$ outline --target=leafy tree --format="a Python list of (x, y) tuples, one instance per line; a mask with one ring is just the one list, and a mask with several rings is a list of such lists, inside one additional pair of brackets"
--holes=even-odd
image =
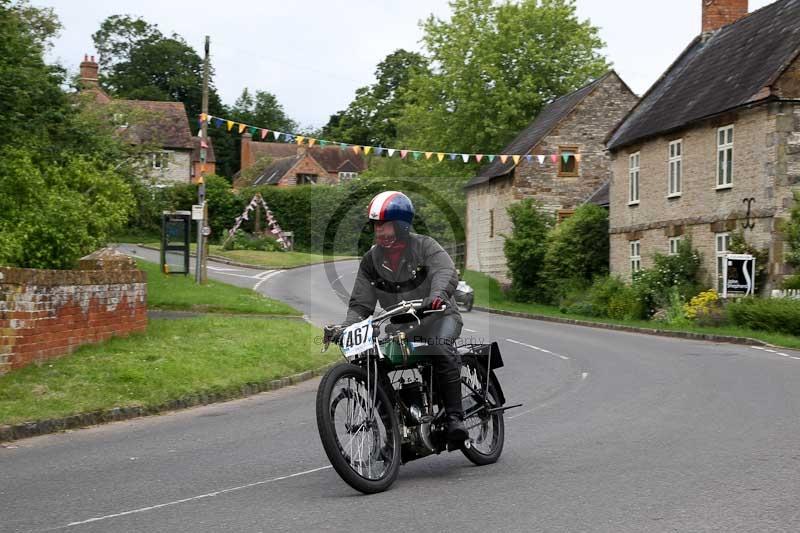
[(800, 269), (800, 191), (794, 191), (794, 202), (790, 212), (790, 217), (788, 221), (784, 223), (784, 232), (789, 247), (789, 251), (786, 258), (786, 262), (797, 269)]
[(295, 132), (298, 124), (287, 116), (282, 106), (278, 101), (276, 96), (268, 91), (256, 90), (255, 95), (250, 94), (249, 88), (245, 88), (230, 110), (230, 117), (234, 120), (248, 124), (288, 132)]
[(542, 284), (545, 280), (543, 271), (548, 233), (553, 225), (553, 218), (543, 211), (538, 203), (532, 199), (525, 199), (509, 206), (507, 210), (512, 222), (512, 234), (505, 239), (504, 250), (509, 270), (512, 280), (512, 298), (522, 301), (530, 301), (542, 298)]
[(557, 225), (549, 235), (544, 263), (544, 275), (548, 281), (547, 286), (550, 301), (556, 303), (568, 287), (581, 286), (585, 288), (590, 285), (595, 277), (608, 275), (609, 264), (608, 212), (599, 206), (591, 204), (584, 204), (576, 209), (573, 215)]
[(574, 0), (526, 0), (496, 4), (491, 0), (452, 0), (451, 5), (453, 13), (449, 22), (432, 16), (423, 24), (424, 32), (423, 41), (434, 71), (413, 76), (407, 91), (408, 103), (398, 124), (399, 136), (406, 144), (437, 149), (472, 153), (499, 150), (528, 123), (550, 101), (576, 89), (607, 70), (609, 66), (599, 52), (604, 44), (598, 35), (598, 29), (586, 21), (581, 21), (576, 17)]
[(356, 90), (355, 98), (346, 109), (331, 116), (329, 122), (323, 129), (322, 135), (335, 140), (356, 144), (383, 146), (391, 145), (397, 139), (397, 122), (408, 100), (406, 90), (413, 76), (429, 73), (428, 64), (425, 57), (417, 53), (399, 49), (389, 55), (378, 65), (375, 73), (376, 83)]

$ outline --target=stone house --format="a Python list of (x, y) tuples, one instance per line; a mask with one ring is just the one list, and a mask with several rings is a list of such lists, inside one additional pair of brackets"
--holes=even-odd
[(511, 157), (496, 158), (465, 186), (467, 199), (466, 226), (466, 268), (489, 274), (503, 283), (509, 283), (504, 247), (504, 235), (510, 234), (512, 228), (507, 211), (508, 206), (523, 199), (532, 198), (540, 202), (544, 208), (561, 219), (570, 215), (575, 208), (589, 200), (602, 205), (607, 203), (607, 183), (611, 176), (610, 160), (605, 150), (604, 141), (608, 134), (637, 102), (637, 97), (613, 70), (585, 86), (550, 103), (501, 153), (522, 156), (516, 163)]
[(691, 238), (692, 246), (702, 253), (704, 277), (709, 287), (721, 288), (722, 256), (727, 252), (732, 234), (740, 232), (749, 244), (769, 252), (769, 269), (766, 289), (773, 287), (789, 271), (783, 261), (784, 244), (780, 231), (780, 220), (787, 217), (792, 203), (792, 192), (800, 183), (800, 100), (800, 0), (780, 0), (748, 15), (748, 0), (703, 0), (702, 33), (695, 38), (607, 139), (613, 162), (613, 177), (610, 188), (611, 273), (629, 277), (634, 271), (651, 266), (654, 253), (674, 254), (681, 239)]
[[(290, 143), (274, 143), (253, 141), (250, 133), (244, 133), (241, 138), (241, 171), (235, 178), (234, 185), (240, 187), (247, 185), (262, 185), (291, 186), (303, 184), (337, 184), (344, 180), (355, 178), (367, 168), (366, 161), (362, 153), (355, 153), (351, 148), (343, 149), (338, 146), (309, 146)], [(271, 163), (259, 170), (254, 178), (246, 179), (241, 176), (241, 172), (258, 165), (268, 157)]]
[(113, 119), (118, 129), (118, 133), (128, 142), (138, 145), (146, 144), (155, 148), (142, 164), (143, 179), (156, 186), (195, 182), (200, 173), (207, 175), (215, 173), (215, 164), (211, 139), (207, 139), (207, 161), (204, 171), (201, 167), (199, 160), (200, 138), (192, 136), (184, 103), (176, 102), (113, 99), (100, 87), (98, 80), (99, 66), (93, 57), (86, 56), (80, 66), (79, 82), (82, 94), (90, 95), (96, 104), (113, 106)]

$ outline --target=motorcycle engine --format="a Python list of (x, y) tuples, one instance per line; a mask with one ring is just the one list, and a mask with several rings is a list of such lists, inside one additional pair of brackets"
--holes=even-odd
[(402, 401), (408, 409), (408, 414), (405, 418), (407, 423), (407, 437), (416, 454), (422, 456), (436, 451), (431, 436), (431, 422), (433, 418), (430, 413), (430, 409), (428, 404), (425, 385), (419, 381), (410, 381), (402, 384), (398, 392)]

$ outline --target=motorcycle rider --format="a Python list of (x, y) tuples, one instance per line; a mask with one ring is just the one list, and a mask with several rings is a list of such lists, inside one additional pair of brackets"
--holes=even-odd
[(428, 343), (416, 349), (418, 353), (430, 355), (436, 372), (440, 395), (446, 413), (448, 442), (461, 445), (468, 437), (463, 421), (462, 393), (458, 357), (454, 344), (461, 332), (463, 324), (454, 296), (458, 281), (458, 275), (452, 260), (445, 250), (431, 237), (417, 234), (411, 231), (415, 208), (409, 198), (400, 191), (386, 191), (375, 196), (369, 204), (368, 215), (375, 233), (375, 243), (362, 258), (349, 302), (347, 316), (343, 327), (362, 321), (374, 313), (377, 301), (385, 309), (405, 300), (424, 299), (423, 306), (428, 309), (441, 312), (426, 316), (420, 328), (415, 322), (402, 326), (411, 341)]

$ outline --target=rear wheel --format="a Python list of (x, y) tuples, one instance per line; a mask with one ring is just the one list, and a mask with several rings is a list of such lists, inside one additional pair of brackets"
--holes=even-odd
[(365, 368), (344, 362), (334, 367), (325, 374), (318, 388), (316, 406), (318, 431), (325, 451), (333, 467), (344, 481), (357, 490), (368, 494), (387, 490), (397, 477), (400, 465), (400, 436), (395, 411), (385, 391), (379, 386), (375, 388), (375, 377), (371, 376), (368, 384)]
[[(482, 407), (486, 382), (486, 369), (473, 355), (467, 354), (462, 356), (461, 376), (462, 380), (462, 403), (465, 414), (464, 424), (469, 434), (470, 447), (462, 449), (463, 454), (476, 465), (485, 465), (495, 463), (500, 457), (504, 443), (504, 421), (502, 412), (492, 413), (487, 412), (488, 406)], [(499, 406), (498, 397), (490, 380), (488, 394), (488, 401), (495, 406)]]

